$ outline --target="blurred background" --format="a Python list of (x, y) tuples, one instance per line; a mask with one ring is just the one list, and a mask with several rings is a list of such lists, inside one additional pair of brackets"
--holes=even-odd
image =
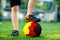
[[(33, 11), (33, 13), (36, 17), (40, 18), (42, 22), (60, 22), (60, 0), (37, 0), (36, 5)], [(11, 11), (10, 4), (10, 0), (0, 0), (0, 21), (10, 21), (11, 19)], [(19, 6), (18, 16), (19, 20), (22, 20), (20, 21), (24, 20), (25, 14), (26, 16), (27, 8), (28, 0), (21, 0), (21, 6)]]
[[(37, 0), (36, 5), (33, 11), (33, 14), (37, 17), (41, 19), (41, 21), (50, 22), (60, 22), (60, 0)], [(9, 20), (10, 22), (11, 18), (10, 15), (11, 17), (11, 14), (10, 1), (8, 0), (0, 0), (0, 21), (4, 21)], [(25, 14), (26, 16), (27, 8), (28, 0), (21, 0), (21, 4), (22, 2), (21, 6), (19, 6), (18, 16), (19, 20), (24, 20)]]

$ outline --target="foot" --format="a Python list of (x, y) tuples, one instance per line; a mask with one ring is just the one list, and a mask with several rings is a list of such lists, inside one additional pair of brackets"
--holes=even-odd
[(11, 35), (14, 36), (19, 36), (19, 31), (15, 30), (14, 30)]
[(35, 15), (28, 15), (28, 17), (27, 15), (25, 19), (28, 23), (29, 21), (40, 22), (40, 19), (35, 17), (33, 16)]

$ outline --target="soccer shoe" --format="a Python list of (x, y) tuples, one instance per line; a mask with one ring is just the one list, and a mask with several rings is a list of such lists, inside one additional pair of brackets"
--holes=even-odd
[(14, 30), (11, 35), (14, 36), (19, 36), (19, 31), (15, 30)]
[(40, 19), (35, 17), (33, 16), (35, 15), (28, 15), (28, 17), (27, 15), (25, 19), (28, 23), (29, 21), (40, 22)]

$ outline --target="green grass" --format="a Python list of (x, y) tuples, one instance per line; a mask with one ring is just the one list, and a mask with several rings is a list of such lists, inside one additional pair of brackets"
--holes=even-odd
[(13, 31), (13, 27), (11, 21), (3, 21), (5, 22), (0, 22), (0, 40), (60, 40), (60, 23), (53, 23), (45, 22), (41, 22), (40, 24), (42, 27), (42, 33), (40, 37), (33, 37), (35, 38), (31, 37), (26, 37), (23, 32), (23, 28), (26, 22), (24, 21), (19, 21), (19, 29), (20, 35), (18, 36), (14, 36), (16, 37), (11, 36), (11, 32)]

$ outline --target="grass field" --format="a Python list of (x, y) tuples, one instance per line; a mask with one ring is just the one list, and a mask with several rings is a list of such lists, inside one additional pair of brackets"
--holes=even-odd
[(13, 27), (11, 21), (3, 21), (5, 22), (0, 22), (0, 40), (60, 40), (60, 23), (53, 23), (45, 22), (41, 22), (40, 24), (42, 27), (42, 33), (40, 37), (33, 37), (35, 38), (31, 37), (26, 37), (23, 32), (23, 26), (24, 26), (26, 22), (24, 21), (19, 21), (19, 29), (20, 35), (18, 36), (14, 36), (16, 37), (11, 36), (11, 31), (12, 33)]

